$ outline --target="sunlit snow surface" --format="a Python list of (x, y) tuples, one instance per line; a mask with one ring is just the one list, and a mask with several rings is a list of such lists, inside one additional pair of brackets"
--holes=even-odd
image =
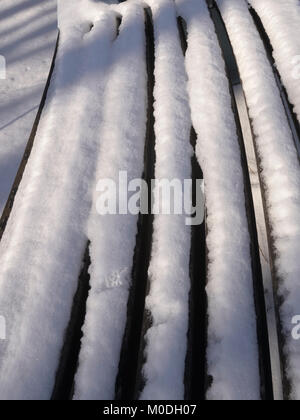
[(299, 285), (300, 271), (299, 251), (300, 247), (300, 169), (298, 157), (279, 93), (269, 62), (264, 52), (264, 48), (245, 3), (238, 0), (217, 0), (228, 30), (229, 36), (234, 49), (238, 64), (250, 115), (252, 119), (258, 152), (263, 170), (262, 175), (266, 188), (267, 202), (276, 256), (276, 268), (280, 280), (279, 292), (283, 299), (281, 311), (284, 332), (287, 338), (288, 360), (288, 373), (293, 385), (293, 396), (300, 399), (300, 349), (299, 342), (293, 339), (291, 333), (292, 318), (300, 312), (300, 289)]
[[(0, 341), (0, 399), (50, 399), (85, 249), (90, 239), (91, 284), (75, 386), (74, 399), (113, 399), (125, 323), (138, 216), (130, 215), (100, 217), (95, 210), (97, 197), (96, 186), (100, 177), (117, 179), (119, 171), (128, 171), (129, 179), (142, 177), (146, 126), (146, 62), (145, 57), (144, 6), (152, 7), (155, 36), (155, 115), (156, 155), (155, 177), (190, 178), (192, 149), (189, 143), (191, 123), (197, 134), (196, 155), (204, 173), (206, 187), (208, 267), (208, 374), (214, 378), (206, 396), (211, 399), (260, 399), (256, 321), (253, 294), (249, 235), (245, 207), (243, 179), (239, 147), (223, 60), (206, 4), (195, 0), (133, 0), (118, 5), (89, 0), (58, 0), (60, 39), (58, 55), (47, 102), (32, 150), (0, 248), (0, 315), (5, 316), (7, 324), (7, 339)], [(285, 299), (282, 310), (285, 332), (289, 333), (290, 317), (300, 313), (300, 171), (296, 152), (270, 66), (244, 0), (218, 0), (235, 51), (252, 120), (265, 183), (277, 261), (276, 267), (282, 280), (280, 291)], [(153, 246), (149, 272), (150, 291), (145, 305), (152, 315), (152, 326), (147, 333), (143, 372), (146, 383), (140, 398), (184, 399), (184, 374), (188, 325), (190, 229), (184, 223), (184, 216), (158, 216), (154, 218)], [(6, 38), (0, 38), (0, 46), (6, 41), (8, 64), (19, 60), (20, 68), (11, 66), (15, 79), (5, 81), (0, 81), (1, 103), (1, 122), (0, 175), (0, 207), (3, 206), (30, 130), (35, 113), (31, 108), (37, 107), (49, 67), (55, 39), (55, 10), (53, 1), (19, 1), (9, 10), (10, 1), (1, 0), (0, 16), (8, 21), (0, 32), (7, 31)], [(296, 342), (289, 339), (286, 351), (294, 397), (300, 398), (300, 352)], [(188, 50), (183, 58), (176, 22), (176, 12), (187, 20)], [(15, 33), (9, 36), (13, 11), (20, 20)], [(289, 8), (298, 12), (295, 0), (279, 0)], [(46, 26), (27, 36), (36, 20)], [(13, 85), (22, 71), (22, 78), (17, 82), (23, 90), (19, 96)], [(282, 46), (279, 41), (274, 50), (280, 62)], [(290, 99), (296, 105), (298, 94), (289, 88)], [(288, 77), (284, 64), (279, 68), (283, 78)], [(25, 68), (35, 65), (36, 82), (31, 71)], [(122, 22), (117, 36), (117, 18), (122, 16)], [(295, 40), (292, 54), (298, 53)], [(25, 25), (25, 10), (30, 11)], [(109, 281), (117, 275), (118, 283)], [(24, 43), (30, 51), (22, 51)], [(38, 46), (32, 41), (37, 36)]]
[(295, 111), (300, 123), (300, 39), (299, 35), (300, 19), (300, 2), (297, 0), (283, 0), (279, 1), (267, 0), (250, 0), (250, 3), (255, 9), (259, 15), (270, 38), (272, 46), (274, 50), (274, 58), (284, 84), (287, 90), (290, 101), (295, 107)]

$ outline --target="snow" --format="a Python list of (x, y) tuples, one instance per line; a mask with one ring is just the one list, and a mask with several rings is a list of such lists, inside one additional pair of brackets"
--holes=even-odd
[[(300, 399), (300, 353), (299, 342), (292, 339), (291, 333), (293, 316), (300, 313), (300, 291), (299, 287), (300, 269), (299, 253), (300, 245), (300, 168), (294, 143), (271, 67), (264, 52), (264, 48), (248, 10), (246, 2), (238, 0), (218, 0), (218, 4), (227, 27), (237, 60), (256, 139), (256, 145), (261, 162), (262, 169), (262, 176), (266, 190), (266, 195), (269, 218), (272, 228), (272, 237), (276, 256), (275, 267), (279, 280), (279, 294), (284, 301), (280, 309), (281, 320), (286, 338), (285, 353), (287, 357), (287, 374), (292, 386), (292, 397)], [(259, 73), (252, 69), (260, 69)]]
[(300, 39), (299, 35), (300, 19), (300, 7), (298, 1), (283, 0), (275, 2), (271, 0), (250, 0), (250, 3), (259, 15), (272, 44), (275, 62), (281, 76), (283, 83), (286, 88), (290, 102), (294, 105), (295, 112), (300, 123)]
[(214, 378), (207, 395), (207, 399), (260, 399), (260, 393), (256, 326), (250, 251), (250, 240), (245, 208), (243, 175), (241, 164), (241, 156), (234, 117), (231, 107), (231, 99), (224, 63), (213, 24), (205, 2), (178, 0), (179, 13), (187, 21), (188, 47), (186, 55), (186, 65), (189, 81), (188, 86), (193, 124), (197, 133), (196, 155), (204, 174), (207, 212), (208, 282), (207, 288), (208, 302), (208, 347), (207, 351), (208, 373)]
[[(130, 214), (100, 216), (95, 210), (100, 194), (95, 191), (91, 217), (88, 224), (88, 235), (91, 242), (90, 253), (91, 257), (90, 280), (91, 289), (87, 302), (87, 310), (83, 332), (83, 337), (78, 370), (75, 380), (75, 399), (113, 399), (123, 337), (125, 329), (128, 299), (137, 229), (138, 216)], [(113, 57), (108, 81), (103, 100), (105, 105), (99, 135), (101, 144), (95, 177), (96, 181), (108, 178), (118, 183), (119, 171), (127, 171), (128, 181), (142, 177), (144, 157), (144, 146), (146, 130), (146, 80), (144, 11), (141, 6), (132, 4), (122, 9), (122, 22), (119, 36), (111, 47)]]
[(89, 34), (78, 31), (68, 35), (62, 26), (62, 36), (48, 102), (39, 127), (33, 150), (25, 171), (6, 230), (0, 244), (0, 307), (7, 324), (7, 339), (0, 342), (0, 399), (49, 399), (54, 385), (55, 374), (76, 288), (87, 239), (85, 229), (92, 201), (90, 182), (94, 174), (99, 143), (98, 135), (102, 105), (102, 96), (108, 64), (108, 57), (111, 43), (116, 34), (115, 15), (103, 13)]
[[(189, 275), (190, 227), (185, 225), (185, 215), (161, 215), (155, 215), (152, 252), (149, 270), (150, 290), (146, 300), (146, 308), (151, 312), (152, 324), (146, 335), (146, 347), (145, 352), (146, 360), (143, 370), (146, 383), (140, 398), (144, 400), (153, 399), (184, 399), (184, 374), (188, 324), (188, 303), (190, 284)], [(158, 181), (164, 178), (171, 180), (175, 178), (180, 180), (189, 179), (191, 175), (191, 163), (192, 149), (189, 141), (191, 125), (190, 112), (186, 87), (187, 78), (184, 65), (184, 60), (178, 34), (174, 2), (170, 0), (149, 1), (152, 10), (154, 26), (155, 42), (155, 85), (154, 92), (155, 102), (154, 107), (156, 143), (156, 154), (155, 177)]]
[(29, 136), (42, 95), (50, 67), (57, 35), (56, 8), (56, 0), (0, 0), (0, 18), (1, 22), (0, 37), (0, 55), (4, 57), (6, 62), (6, 80), (0, 80), (0, 178), (0, 215), (4, 208)]
[[(189, 179), (192, 173), (190, 135), (192, 123), (197, 133), (196, 156), (204, 172), (207, 210), (208, 284), (208, 373), (214, 379), (207, 393), (207, 399), (260, 399), (257, 337), (249, 238), (240, 151), (224, 63), (205, 0), (133, 0), (119, 4), (115, 1), (77, 0), (75, 9), (73, 0), (58, 0), (58, 20), (61, 36), (54, 74), (32, 152), (16, 197), (14, 206), (0, 245), (0, 317), (5, 317), (7, 340), (0, 340), (0, 399), (50, 399), (86, 245), (90, 239), (90, 288), (73, 399), (113, 399), (125, 325), (137, 228), (138, 214), (99, 215), (96, 210), (100, 193), (98, 180), (110, 178), (118, 183), (120, 171), (127, 171), (128, 181), (142, 177), (147, 106), (144, 16), (144, 6), (152, 7), (155, 36), (155, 115), (156, 155), (155, 176), (157, 180)], [(300, 260), (300, 170), (295, 147), (272, 71), (245, 0), (218, 0), (235, 52), (254, 130), (256, 145), (261, 163), (276, 259), (276, 270), (280, 279), (279, 292), (283, 300), (280, 312), (287, 343), (285, 350), (294, 399), (300, 399), (300, 344), (291, 338), (292, 318), (300, 313)], [(146, 334), (145, 362), (143, 368), (145, 383), (139, 399), (176, 400), (184, 399), (184, 381), (189, 311), (191, 227), (186, 225), (186, 215), (156, 215), (149, 272), (150, 290), (145, 303), (153, 321)], [(8, 79), (0, 81), (1, 108), (0, 193), (0, 211), (5, 202), (33, 123), (50, 65), (56, 36), (55, 0), (16, 0), (13, 6), (6, 0), (2, 0), (0, 8), (1, 26), (0, 52), (7, 60)], [(290, 60), (298, 51), (297, 24), (300, 14), (296, 0), (282, 0), (271, 4), (270, 0), (250, 0), (261, 16), (274, 46), (274, 57), (299, 117), (299, 87), (291, 78)], [(187, 21), (188, 49), (184, 60), (178, 34), (176, 12)], [(122, 21), (117, 35), (117, 20), (120, 16)], [(267, 5), (273, 13), (264, 13)]]

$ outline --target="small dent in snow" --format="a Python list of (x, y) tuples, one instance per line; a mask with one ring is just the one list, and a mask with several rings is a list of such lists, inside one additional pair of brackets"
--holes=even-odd
[(120, 32), (120, 27), (122, 23), (122, 17), (120, 16), (119, 15), (116, 19), (117, 23), (117, 29), (116, 33), (117, 33), (116, 37), (118, 37)]
[(88, 33), (91, 32), (94, 27), (94, 23), (91, 21), (87, 21), (83, 23), (80, 26), (80, 28), (83, 34), (83, 36)]
[(96, 291), (96, 293), (100, 293), (108, 289), (112, 289), (120, 287), (128, 287), (130, 280), (129, 272), (130, 272), (128, 267), (124, 267), (124, 268), (119, 270), (115, 270), (110, 273), (105, 277), (103, 282), (103, 286), (100, 286)]

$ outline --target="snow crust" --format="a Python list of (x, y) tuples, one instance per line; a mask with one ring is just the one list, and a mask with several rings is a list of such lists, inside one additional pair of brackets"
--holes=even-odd
[(272, 227), (273, 244), (276, 258), (276, 271), (280, 280), (278, 293), (283, 298), (283, 303), (280, 309), (280, 314), (286, 341), (285, 353), (287, 357), (287, 374), (292, 384), (292, 397), (300, 399), (300, 343), (292, 338), (292, 318), (300, 312), (300, 290), (299, 286), (300, 270), (299, 250), (300, 246), (300, 169), (297, 153), (271, 67), (265, 54), (264, 47), (247, 7), (246, 2), (237, 0), (217, 0), (218, 4), (227, 27), (237, 60), (256, 139), (256, 145), (261, 162), (263, 179), (265, 186), (269, 219)]
[[(129, 214), (123, 215), (108, 215), (100, 216), (96, 211), (96, 203), (100, 193), (95, 192), (92, 210), (88, 225), (88, 235), (91, 242), (90, 253), (91, 257), (90, 280), (91, 289), (87, 302), (87, 309), (78, 369), (75, 382), (75, 399), (113, 399), (120, 355), (121, 346), (126, 324), (127, 304), (130, 285), (137, 227), (138, 216)], [(101, 142), (95, 181), (108, 178), (118, 183), (119, 171), (127, 171), (128, 181), (142, 177), (144, 157), (144, 147), (146, 128), (146, 81), (144, 11), (142, 7), (133, 4), (124, 8), (119, 35), (111, 47), (112, 59), (107, 85), (104, 96), (104, 110), (99, 134)]]
[[(208, 372), (214, 379), (206, 397), (210, 399), (260, 399), (257, 342), (250, 253), (250, 241), (246, 217), (241, 159), (227, 78), (221, 53), (205, 1), (191, 0), (150, 0), (146, 2), (135, 0), (124, 3), (76, 0), (58, 0), (61, 37), (53, 81), (34, 145), (0, 248), (0, 313), (7, 321), (7, 340), (0, 340), (0, 399), (50, 399), (87, 241), (91, 241), (91, 282), (78, 369), (75, 380), (75, 399), (113, 399), (121, 346), (124, 331), (137, 224), (137, 215), (99, 216), (95, 211), (98, 195), (96, 187), (100, 178), (118, 179), (119, 171), (128, 170), (128, 180), (142, 176), (146, 119), (146, 86), (144, 5), (152, 8), (155, 36), (155, 89), (156, 179), (187, 179), (191, 177), (191, 158), (190, 131), (192, 122), (197, 133), (196, 156), (204, 172), (207, 210), (208, 282)], [(287, 339), (286, 354), (294, 398), (300, 399), (300, 344), (291, 338), (292, 316), (300, 314), (300, 260), (300, 171), (296, 151), (273, 74), (245, 1), (239, 0), (218, 0), (237, 59), (256, 138), (256, 144), (262, 166), (276, 259), (276, 269), (280, 279), (279, 292), (283, 299), (281, 318)], [(188, 323), (190, 228), (185, 223), (185, 215), (155, 215), (153, 245), (149, 271), (150, 289), (146, 304), (152, 318), (152, 327), (147, 331), (144, 368), (145, 385), (140, 399), (183, 399)], [(286, 39), (290, 40), (295, 23), (288, 29), (286, 23), (292, 10), (299, 15), (295, 0), (281, 0), (274, 8), (282, 33), (274, 36), (273, 17), (267, 29), (273, 40), (282, 77), (288, 79), (288, 66), (281, 61), (296, 52), (297, 39), (291, 40), (290, 50), (283, 52)], [(186, 19), (188, 32), (188, 49), (184, 60), (176, 22), (177, 12)], [(287, 82), (291, 101), (298, 101), (297, 89)], [(117, 36), (117, 17), (123, 17)], [(279, 16), (284, 3), (288, 12)], [(5, 153), (14, 149), (10, 144)]]
[(7, 324), (7, 339), (0, 341), (0, 399), (50, 399), (65, 331), (69, 321), (73, 297), (76, 290), (82, 260), (87, 241), (85, 231), (91, 205), (90, 181), (94, 172), (99, 143), (98, 133), (102, 106), (102, 97), (111, 43), (116, 34), (115, 16), (111, 14), (102, 17), (95, 26), (94, 30), (85, 36), (79, 31), (70, 38), (62, 37), (57, 59), (55, 72), (48, 102), (39, 127), (33, 150), (24, 174), (6, 230), (0, 245), (0, 307)]
[[(185, 215), (156, 215), (154, 222), (153, 247), (149, 271), (150, 283), (150, 290), (146, 303), (146, 308), (150, 311), (152, 319), (152, 326), (148, 331), (146, 337), (147, 342), (145, 351), (146, 361), (143, 370), (146, 382), (145, 387), (141, 395), (141, 399), (184, 399), (184, 372), (187, 343), (188, 317), (188, 301), (190, 285), (189, 275), (190, 227), (185, 225)], [(157, 0), (149, 2), (153, 15), (155, 39), (155, 86), (154, 91), (155, 103), (154, 107), (156, 143), (156, 154), (155, 179), (178, 179), (182, 180), (191, 178), (191, 163), (192, 149), (190, 143), (191, 122), (187, 91), (187, 77), (184, 64), (184, 59), (179, 39), (174, 2), (170, 0)]]
[(257, 12), (261, 19), (267, 33), (270, 38), (271, 43), (274, 50), (273, 55), (284, 85), (286, 88), (290, 102), (294, 105), (294, 109), (300, 123), (300, 39), (299, 35), (300, 19), (300, 5), (298, 1), (284, 0), (277, 1), (267, 0), (250, 0), (250, 3)]
[(205, 2), (178, 0), (178, 12), (187, 21), (188, 47), (186, 55), (186, 65), (189, 81), (188, 86), (193, 122), (197, 135), (196, 155), (204, 173), (207, 211), (208, 282), (207, 288), (208, 302), (208, 347), (207, 351), (208, 373), (214, 378), (207, 395), (208, 399), (259, 399), (259, 377), (257, 343), (250, 250), (250, 240), (246, 215), (244, 195), (244, 184), (241, 163), (241, 156), (234, 116), (232, 111), (228, 80), (225, 73), (225, 67), (212, 20)]

